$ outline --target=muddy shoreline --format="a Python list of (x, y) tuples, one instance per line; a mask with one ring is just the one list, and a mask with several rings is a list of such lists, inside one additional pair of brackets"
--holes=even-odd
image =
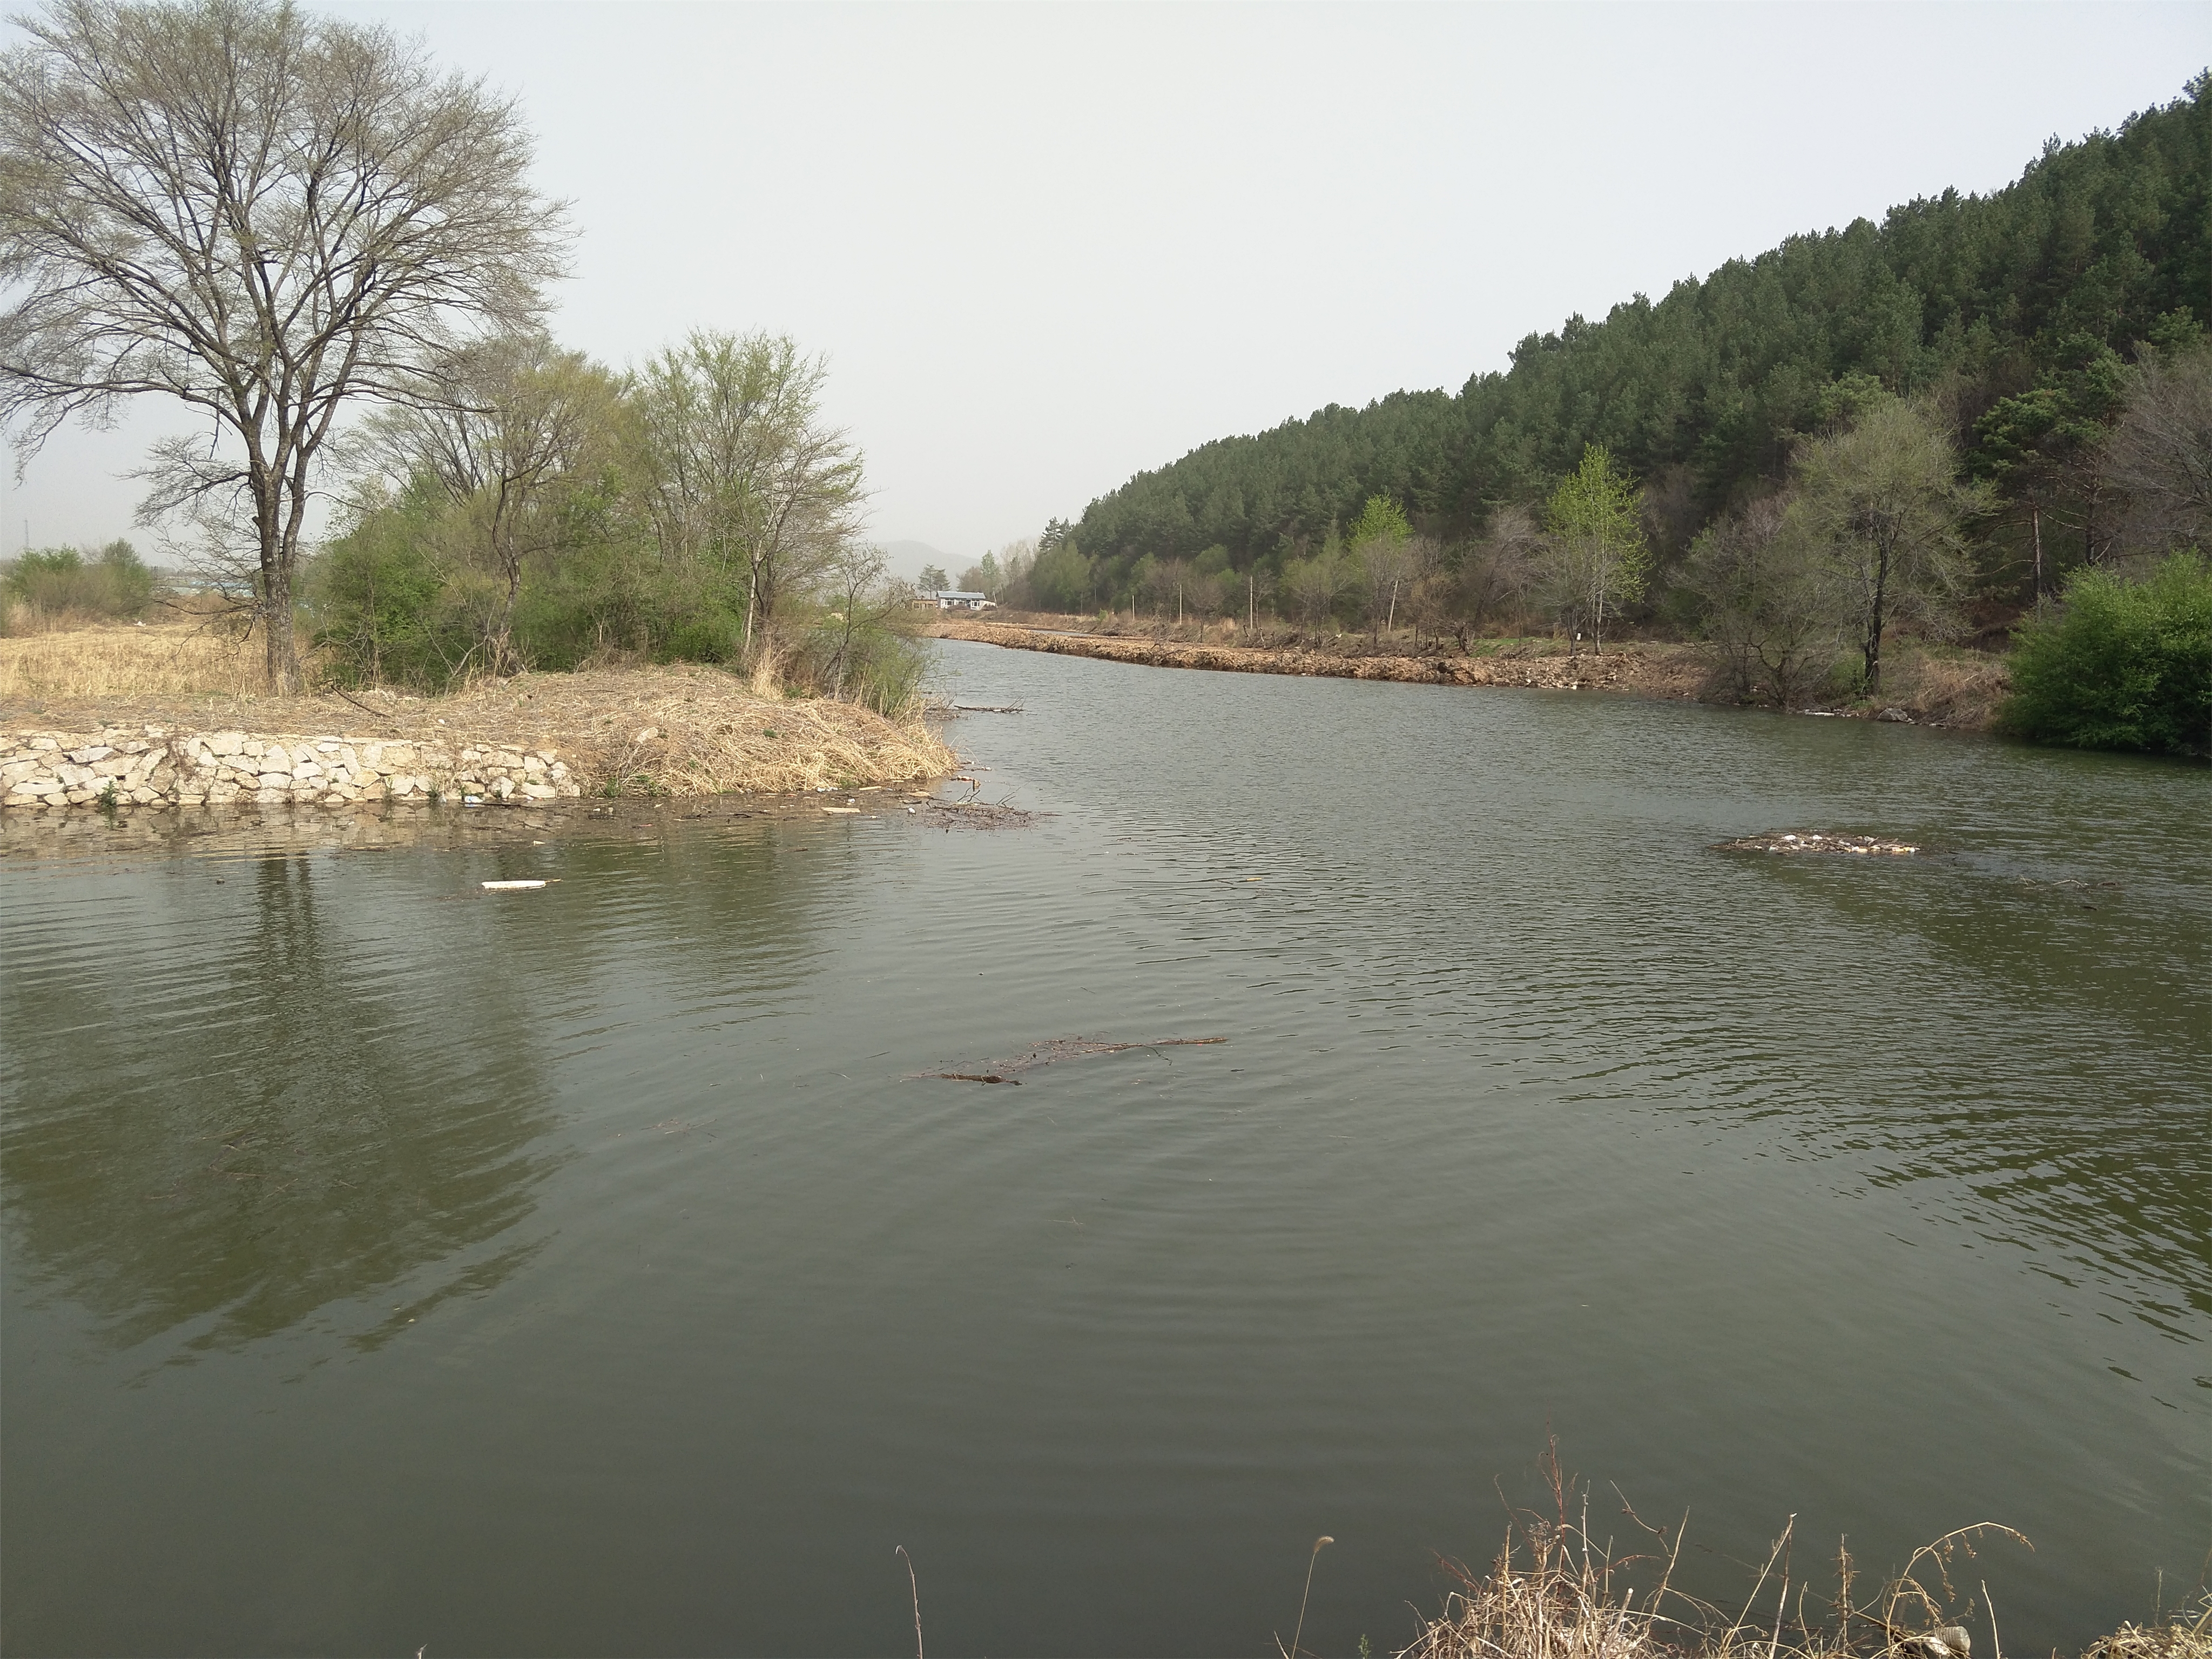
[[(1190, 642), (1140, 635), (1098, 634), (1031, 623), (944, 617), (924, 627), (927, 635), (1140, 665), (1417, 684), (1604, 692), (1663, 701), (1711, 701), (1716, 667), (1706, 653), (1686, 644), (1631, 641), (1608, 647), (1604, 654), (1563, 653), (1551, 641), (1480, 641), (1464, 655), (1448, 641), (1419, 654), (1339, 654), (1303, 647)], [(1887, 689), (1881, 699), (1793, 711), (1802, 714), (1979, 731), (1988, 729), (2008, 685), (2001, 660), (1967, 655), (1955, 660), (1909, 650), (1885, 677)]]
[(1679, 701), (1696, 701), (1710, 678), (1710, 666), (1690, 647), (1632, 643), (1600, 654), (1533, 653), (1511, 646), (1492, 653), (1462, 655), (1447, 649), (1415, 655), (1342, 655), (1305, 649), (1176, 641), (1152, 638), (1081, 634), (1009, 623), (952, 619), (933, 623), (924, 631), (933, 637), (961, 639), (1011, 647), (1152, 666), (1437, 684), (1503, 686), (1565, 690), (1600, 690)]

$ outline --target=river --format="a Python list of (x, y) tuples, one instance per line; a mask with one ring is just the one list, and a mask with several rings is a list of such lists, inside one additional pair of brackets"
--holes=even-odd
[[(947, 830), (880, 795), (861, 814), (702, 819), (652, 805), (368, 853), (223, 836), (0, 860), (2, 1642), (18, 1653), (896, 1654), (914, 1642), (905, 1547), (932, 1653), (1259, 1654), (1290, 1634), (1317, 1534), (1306, 1648), (1401, 1647), (1447, 1588), (1435, 1555), (1486, 1559), (1553, 1436), (1620, 1553), (1687, 1516), (1680, 1582), (1740, 1598), (1793, 1515), (1792, 1571), (1815, 1585), (1841, 1534), (1873, 1575), (1955, 1526), (2007, 1522), (1954, 1577), (1993, 1599), (2008, 1649), (2047, 1653), (2186, 1598), (2212, 1548), (2212, 787), (2203, 768), (2022, 748), (1940, 732), (1584, 696), (1146, 670), (945, 641), (939, 681), (961, 703), (1022, 707), (952, 726), (984, 796), (1039, 815), (1022, 827)], [(1894, 832), (1930, 849), (1915, 859), (1804, 859), (1713, 851), (1723, 837), (1798, 826)], [(1008, 1069), (1046, 1040), (1079, 1036), (1145, 1046)], [(535, 876), (557, 885), (486, 897), (480, 880)]]

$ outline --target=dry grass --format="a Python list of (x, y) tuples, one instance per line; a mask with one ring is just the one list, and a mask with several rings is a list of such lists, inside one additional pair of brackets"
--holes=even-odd
[(184, 623), (140, 626), (125, 623), (27, 633), (0, 639), (0, 703), (109, 697), (163, 697), (205, 695), (239, 698), (256, 696), (264, 681), (264, 659), (260, 642), (228, 636), (216, 626)]
[(383, 691), (274, 697), (264, 693), (258, 641), (234, 641), (212, 628), (177, 625), (108, 627), (0, 641), (0, 706), (11, 725), (73, 731), (155, 723), (180, 729), (239, 729), (264, 733), (375, 736), (434, 742), (518, 744), (559, 753), (590, 793), (695, 796), (739, 790), (769, 793), (908, 781), (956, 771), (958, 757), (921, 720), (900, 722), (836, 700), (790, 699), (714, 668), (676, 665), (485, 680), (449, 697), (426, 697)]
[(777, 792), (902, 781), (943, 775), (957, 769), (957, 756), (921, 721), (896, 722), (861, 707), (827, 699), (790, 700), (761, 692), (717, 670), (696, 666), (521, 676), (511, 681), (485, 683), (441, 703), (450, 723), (471, 731), (560, 749), (592, 791), (627, 794), (701, 795), (732, 791)]
[(1901, 651), (1883, 669), (1883, 694), (1875, 701), (1881, 708), (1899, 707), (1917, 722), (1977, 730), (1988, 728), (2011, 687), (2003, 659), (1977, 653), (1916, 648)]
[[(1554, 1449), (1543, 1461), (1551, 1491), (1548, 1514), (1516, 1513), (1494, 1563), (1481, 1573), (1448, 1559), (1442, 1564), (1457, 1582), (1439, 1617), (1428, 1621), (1398, 1659), (2004, 1659), (1996, 1612), (1985, 1583), (1965, 1571), (1984, 1547), (2029, 1542), (2014, 1530), (1990, 1522), (1960, 1528), (1923, 1547), (1871, 1597), (1860, 1600), (1855, 1564), (1843, 1549), (1813, 1583), (1792, 1574), (1792, 1516), (1739, 1611), (1729, 1613), (1684, 1594), (1673, 1584), (1682, 1542), (1680, 1529), (1650, 1527), (1624, 1504), (1622, 1511), (1647, 1540), (1642, 1553), (1619, 1557), (1589, 1531), (1587, 1490), (1560, 1474)], [(2092, 1644), (2082, 1659), (2212, 1659), (2212, 1596), (2159, 1626), (2127, 1626)]]
[(2166, 1623), (2146, 1627), (2124, 1623), (2116, 1632), (2100, 1638), (2085, 1651), (2084, 1659), (2212, 1659), (2212, 1595), (2207, 1595), (2189, 1609), (2173, 1614)]

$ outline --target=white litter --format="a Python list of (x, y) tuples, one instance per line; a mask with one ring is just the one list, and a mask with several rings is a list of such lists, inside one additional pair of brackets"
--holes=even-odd
[(515, 891), (543, 889), (550, 885), (546, 879), (486, 880), (481, 884), (483, 890), (488, 891)]

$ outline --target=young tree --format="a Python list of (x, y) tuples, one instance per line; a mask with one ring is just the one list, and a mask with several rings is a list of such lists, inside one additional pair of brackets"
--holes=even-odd
[(921, 572), (918, 580), (919, 587), (924, 593), (932, 594), (951, 589), (953, 585), (943, 568), (927, 564)]
[(1546, 586), (1553, 605), (1578, 647), (1580, 634), (1587, 627), (1601, 655), (1604, 621), (1644, 593), (1650, 559), (1642, 530), (1639, 496), (1628, 475), (1615, 469), (1606, 447), (1588, 444), (1578, 468), (1556, 488), (1547, 506), (1547, 536), (1542, 554)]
[(1396, 608), (1415, 573), (1410, 555), (1411, 526), (1397, 503), (1387, 495), (1370, 496), (1351, 527), (1346, 540), (1363, 581), (1373, 645), (1379, 646), (1379, 631), (1395, 623)]
[(1699, 601), (1703, 632), (1720, 656), (1730, 690), (1740, 702), (1764, 700), (1783, 708), (1796, 706), (1830, 672), (1838, 652), (1839, 629), (1835, 592), (1822, 562), (1820, 547), (1784, 497), (1768, 497), (1713, 523), (1695, 539), (1683, 568), (1682, 583)]
[(292, 599), (304, 520), (319, 461), (343, 414), (356, 399), (411, 400), (423, 362), (478, 327), (504, 332), (532, 325), (566, 252), (561, 208), (539, 201), (526, 183), (532, 150), (515, 105), (476, 80), (437, 73), (421, 50), (380, 29), (300, 12), (284, 0), (55, 0), (44, 13), (17, 20), (24, 38), (0, 64), (0, 410), (26, 457), (73, 415), (100, 419), (121, 398), (150, 393), (179, 398), (210, 423), (211, 436), (158, 452), (145, 514), (230, 501), (250, 525), (256, 611), (273, 690), (297, 689)]
[(1988, 488), (1961, 483), (1953, 444), (1933, 415), (1919, 404), (1887, 396), (1864, 409), (1854, 426), (1810, 444), (1798, 459), (1801, 508), (1808, 527), (1823, 544), (1846, 618), (1861, 643), (1863, 688), (1869, 696), (1879, 690), (1882, 643), (1889, 623), (1900, 613), (1940, 627), (1969, 575), (1960, 526), (1966, 518), (1987, 511), (1992, 498)]
[(1290, 560), (1284, 567), (1280, 587), (1303, 629), (1312, 629), (1331, 617), (1337, 605), (1347, 591), (1352, 574), (1344, 560), (1325, 548), (1310, 558)]
[(789, 591), (802, 590), (858, 539), (865, 490), (861, 458), (843, 433), (822, 422), (818, 397), (828, 370), (823, 359), (805, 357), (789, 337), (695, 331), (682, 346), (667, 349), (638, 370), (632, 383), (642, 426), (647, 507), (664, 560), (692, 564), (717, 581), (743, 585), (744, 650), (750, 657), (758, 638), (774, 625), (778, 602)]

